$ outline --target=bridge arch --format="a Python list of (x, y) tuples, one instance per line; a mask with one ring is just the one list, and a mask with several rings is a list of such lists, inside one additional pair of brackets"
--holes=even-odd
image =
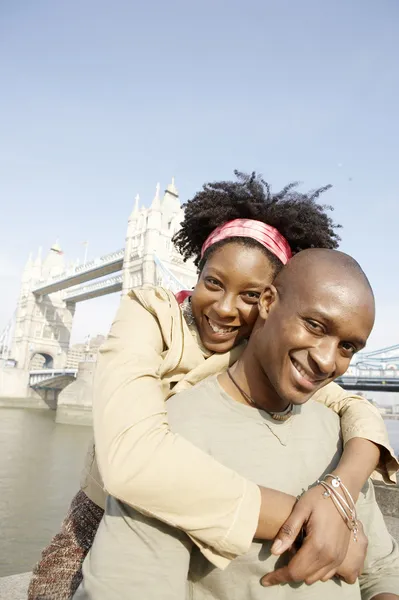
[(42, 351), (38, 350), (33, 352), (30, 359), (29, 370), (54, 369), (54, 357), (46, 351)]

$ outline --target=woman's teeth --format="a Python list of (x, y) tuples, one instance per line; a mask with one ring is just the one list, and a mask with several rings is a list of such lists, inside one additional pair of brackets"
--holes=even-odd
[(222, 334), (229, 333), (235, 330), (237, 328), (235, 327), (222, 327), (218, 325), (212, 321), (208, 318), (208, 322), (212, 330), (216, 333), (218, 333)]

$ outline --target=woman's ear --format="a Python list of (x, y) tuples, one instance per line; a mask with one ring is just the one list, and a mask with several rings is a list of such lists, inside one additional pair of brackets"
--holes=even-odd
[(268, 316), (270, 309), (272, 305), (277, 299), (278, 294), (277, 290), (274, 285), (268, 284), (265, 288), (260, 297), (258, 302), (259, 310), (259, 315), (262, 319), (266, 320)]

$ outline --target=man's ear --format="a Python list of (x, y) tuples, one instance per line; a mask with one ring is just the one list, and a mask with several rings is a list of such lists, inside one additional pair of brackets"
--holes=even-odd
[(272, 305), (277, 299), (278, 293), (276, 288), (273, 284), (268, 284), (265, 288), (260, 297), (258, 302), (259, 310), (259, 315), (263, 320), (267, 319), (270, 309)]

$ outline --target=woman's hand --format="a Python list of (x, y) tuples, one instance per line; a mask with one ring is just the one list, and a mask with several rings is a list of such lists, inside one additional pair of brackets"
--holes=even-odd
[(282, 526), (272, 546), (271, 552), (275, 555), (280, 555), (292, 547), (295, 540), (304, 527), (305, 539), (300, 549), (286, 566), (266, 575), (261, 581), (262, 585), (267, 586), (291, 582), (303, 582), (311, 584), (319, 580), (326, 580), (332, 577), (338, 571), (338, 567), (343, 564), (343, 575), (346, 580), (358, 575), (359, 569), (359, 562), (363, 563), (366, 551), (364, 544), (359, 544), (363, 549), (355, 560), (353, 556), (345, 565), (344, 561), (352, 534), (332, 500), (323, 496), (323, 488), (318, 484), (306, 492), (296, 504), (290, 516)]

